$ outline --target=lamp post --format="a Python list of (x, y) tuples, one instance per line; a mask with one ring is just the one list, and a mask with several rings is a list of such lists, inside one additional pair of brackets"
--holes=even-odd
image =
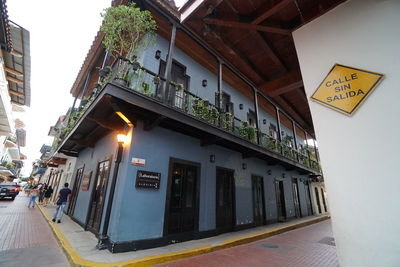
[(121, 133), (117, 134), (117, 140), (118, 144), (117, 153), (115, 161), (115, 165), (111, 184), (109, 197), (108, 200), (104, 223), (101, 234), (99, 235), (98, 239), (98, 243), (95, 247), (100, 250), (105, 249), (107, 248), (109, 241), (108, 230), (111, 212), (117, 179), (119, 167), (120, 162), (121, 162), (123, 150), (123, 145), (126, 139), (126, 135)]

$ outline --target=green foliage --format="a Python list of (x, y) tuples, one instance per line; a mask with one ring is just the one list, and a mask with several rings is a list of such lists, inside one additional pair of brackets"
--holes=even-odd
[[(106, 8), (101, 15), (103, 18), (103, 24), (100, 29), (105, 33), (103, 44), (108, 52), (128, 59), (133, 61), (135, 51), (137, 52), (139, 49), (145, 47), (153, 41), (154, 33), (157, 28), (156, 22), (154, 20), (150, 11), (143, 11), (136, 7), (136, 4), (133, 2), (127, 5), (122, 5)], [(125, 77), (128, 69), (128, 64), (125, 62), (118, 66), (118, 74), (119, 78)]]
[(127, 5), (120, 5), (113, 7), (106, 8), (101, 15), (104, 21), (101, 29), (105, 34), (103, 42), (107, 52), (115, 52), (119, 55), (131, 59), (129, 56), (133, 56), (131, 53), (139, 47), (144, 36), (149, 33), (154, 33), (157, 27), (155, 21), (152, 16), (150, 11), (143, 11), (136, 7), (136, 4), (133, 2)]
[(239, 128), (239, 134), (240, 136), (245, 138), (251, 141), (252, 142), (256, 142), (256, 128), (248, 123), (249, 122), (242, 122), (241, 126)]
[(223, 113), (221, 117), (222, 119), (222, 126), (225, 130), (230, 131), (234, 130), (233, 129), (233, 115), (231, 113), (227, 112), (225, 113)]

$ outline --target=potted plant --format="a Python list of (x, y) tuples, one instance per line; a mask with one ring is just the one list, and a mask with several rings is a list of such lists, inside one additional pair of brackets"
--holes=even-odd
[(146, 47), (153, 38), (146, 38), (146, 36), (153, 36), (156, 29), (156, 23), (152, 16), (150, 11), (144, 11), (137, 8), (135, 3), (131, 3), (126, 5), (120, 5), (107, 8), (104, 11), (101, 15), (103, 18), (103, 25), (101, 26), (101, 30), (105, 35), (103, 41), (106, 51), (110, 53), (116, 58), (122, 58), (117, 63), (117, 71), (115, 79), (126, 85), (127, 76), (129, 68), (131, 65), (134, 70), (138, 70), (135, 53), (137, 52), (139, 48)]

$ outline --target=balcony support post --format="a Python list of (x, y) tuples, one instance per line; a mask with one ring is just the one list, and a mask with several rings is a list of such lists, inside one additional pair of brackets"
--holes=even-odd
[[(297, 139), (296, 130), (296, 126), (294, 120), (292, 120), (291, 119), (293, 132), (294, 142), (295, 149), (298, 153), (298, 146)], [(299, 160), (299, 155), (300, 154), (296, 153), (296, 158), (298, 162)]]
[[(275, 106), (276, 116), (278, 132), (278, 140), (282, 145), (282, 135), (281, 131), (280, 116), (280, 110), (279, 108)], [(283, 154), (282, 152), (283, 152), (282, 150), (283, 148), (281, 144), (281, 149), (280, 153)]]
[(308, 140), (308, 135), (306, 131), (304, 131), (306, 140), (307, 154), (309, 160), (309, 164), (310, 168), (312, 166), (311, 162), (311, 158), (309, 149)]
[(220, 59), (218, 57), (218, 103), (216, 103), (218, 108), (221, 113), (222, 111), (222, 63)]
[(257, 144), (261, 144), (260, 128), (259, 125), (260, 125), (259, 120), (259, 116), (258, 99), (258, 93), (256, 88), (254, 87), (252, 87), (254, 95), (254, 107), (256, 119), (256, 125), (257, 133), (256, 131), (257, 140)]
[(318, 151), (315, 140), (313, 137), (314, 148), (315, 152), (316, 160), (317, 162), (321, 161), (319, 159)]
[(176, 23), (172, 22), (172, 27), (169, 45), (165, 71), (164, 76), (166, 79), (166, 81), (164, 85), (164, 89), (162, 93), (163, 101), (169, 103), (173, 99), (171, 94), (170, 96), (170, 82), (172, 78), (172, 72), (171, 74), (173, 58), (175, 44), (176, 34)]

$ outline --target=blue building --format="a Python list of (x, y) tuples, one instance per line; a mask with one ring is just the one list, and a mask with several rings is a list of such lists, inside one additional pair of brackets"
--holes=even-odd
[[(127, 81), (120, 82), (112, 78), (103, 85), (104, 78), (97, 70), (111, 65), (112, 71), (119, 60), (104, 52), (101, 43), (103, 35), (98, 33), (71, 91), (74, 96), (81, 99), (80, 116), (70, 115), (73, 127), (62, 139), (58, 151), (70, 156), (77, 157), (72, 185), (73, 193), (67, 212), (73, 220), (99, 237), (99, 247), (107, 246), (113, 253), (154, 247), (176, 242), (207, 237), (226, 232), (327, 212), (327, 205), (322, 188), (311, 190), (312, 183), (321, 182), (321, 170), (319, 166), (317, 149), (312, 132), (312, 122), (308, 112), (296, 112), (293, 104), (281, 96), (290, 91), (295, 83), (301, 86), (296, 77), (301, 76), (298, 71), (291, 71), (273, 81), (265, 77), (262, 85), (251, 75), (254, 71), (242, 66), (245, 59), (233, 60), (225, 44), (213, 42), (216, 33), (210, 28), (202, 39), (192, 24), (184, 24), (181, 17), (193, 1), (189, 1), (179, 12), (167, 1), (138, 1), (139, 6), (151, 11), (158, 25), (156, 41), (137, 55), (137, 62), (131, 62)], [(289, 78), (289, 82), (272, 89), (275, 83)], [(117, 134), (125, 134), (125, 140), (117, 142)], [(308, 109), (301, 103), (297, 110)], [(273, 74), (272, 66), (267, 66)]]

